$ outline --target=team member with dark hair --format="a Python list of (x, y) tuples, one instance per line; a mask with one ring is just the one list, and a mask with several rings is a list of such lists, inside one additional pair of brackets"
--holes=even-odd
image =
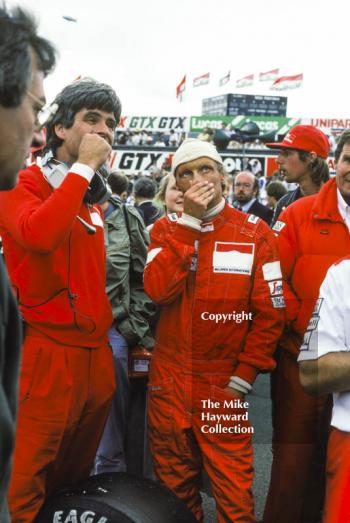
[(128, 184), (129, 184), (127, 176), (121, 172), (116, 170), (112, 170), (108, 176), (108, 183), (110, 186), (113, 194), (118, 196), (122, 202), (126, 202), (128, 194)]
[(135, 200), (135, 207), (138, 211), (144, 220), (146, 227), (152, 224), (163, 214), (160, 208), (153, 204), (152, 200), (155, 196), (157, 189), (157, 185), (151, 178), (147, 177), (140, 177), (135, 183), (133, 189)]
[(42, 168), (33, 165), (22, 171), (16, 188), (0, 196), (0, 233), (3, 238), (5, 259), (26, 327), (20, 385), (20, 401), (14, 462), (9, 501), (12, 519), (18, 523), (32, 523), (45, 499), (55, 491), (78, 482), (90, 474), (96, 450), (108, 412), (115, 385), (112, 356), (107, 333), (112, 321), (111, 309), (105, 291), (105, 259), (103, 225), (100, 210), (94, 203), (102, 194), (101, 179), (93, 174), (108, 159), (121, 109), (119, 99), (110, 87), (92, 80), (81, 80), (73, 83), (64, 88), (54, 101), (57, 111), (47, 126), (47, 153)]
[(266, 187), (266, 189), (267, 201), (270, 207), (270, 208), (275, 209), (276, 206), (278, 202), (287, 192), (287, 190), (283, 183), (279, 181), (271, 181)]
[[(0, 9), (0, 191), (13, 189), (17, 182), (18, 173), (28, 154), (34, 133), (39, 129), (38, 116), (45, 102), (43, 86), (43, 79), (55, 66), (55, 51), (51, 43), (38, 35), (36, 23), (30, 15), (18, 8), (8, 11), (3, 5)], [(18, 376), (22, 329), (19, 319), (15, 302), (0, 254), (0, 519), (1, 523), (10, 523), (7, 505), (6, 493), (10, 476), (12, 451), (13, 450), (17, 401)]]
[(183, 215), (172, 214), (157, 221), (151, 232), (151, 243), (144, 275), (145, 290), (153, 300), (162, 305), (151, 366), (149, 388), (149, 420), (151, 449), (158, 478), (186, 502), (199, 521), (203, 521), (200, 493), (202, 463), (209, 476), (217, 506), (217, 516), (220, 523), (231, 521), (255, 523), (252, 494), (253, 466), (250, 425), (247, 416), (246, 404), (240, 402), (250, 390), (258, 372), (271, 370), (274, 366), (272, 354), (283, 325), (283, 301), (281, 276), (274, 234), (261, 219), (231, 208), (222, 197), (223, 165), (220, 155), (212, 144), (196, 139), (184, 140), (173, 156), (172, 167), (178, 189), (184, 193)]
[(242, 171), (236, 175), (234, 182), (234, 197), (235, 199), (234, 206), (247, 213), (257, 216), (262, 219), (269, 225), (273, 214), (272, 210), (258, 201), (259, 187), (258, 179), (249, 171)]
[[(317, 194), (303, 197), (284, 210), (273, 228), (278, 235), (282, 270), (286, 280), (286, 309), (288, 322), (276, 352), (277, 367), (272, 376), (273, 450), (273, 458), (270, 486), (264, 514), (264, 523), (274, 523), (279, 520), (287, 523), (302, 522), (315, 523), (320, 521), (323, 504), (326, 448), (329, 428), (330, 406), (330, 396), (310, 397), (301, 387), (297, 360), (302, 342), (319, 293), (320, 286), (331, 264), (350, 253), (350, 223), (349, 214), (350, 192), (350, 132), (346, 131), (342, 135), (335, 153), (336, 176), (323, 185)], [(291, 147), (302, 144), (295, 142), (292, 135), (289, 143)], [(322, 154), (322, 149), (317, 147), (318, 141), (314, 141), (314, 148)], [(311, 131), (310, 140), (320, 135)]]
[(298, 183), (299, 185), (296, 189), (288, 193), (280, 199), (275, 209), (271, 224), (271, 228), (276, 222), (281, 212), (292, 203), (302, 197), (314, 194), (318, 192), (323, 184), (329, 180), (329, 170), (327, 162), (330, 146), (327, 136), (322, 131), (311, 125), (298, 125), (290, 130), (282, 142), (265, 144), (269, 147), (280, 150), (276, 161), (283, 176), (285, 181), (289, 183)]

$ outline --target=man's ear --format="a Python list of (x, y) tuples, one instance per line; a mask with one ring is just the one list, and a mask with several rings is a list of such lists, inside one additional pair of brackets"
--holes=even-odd
[(66, 130), (62, 123), (59, 123), (54, 126), (54, 129), (56, 136), (62, 140), (66, 139), (65, 138), (65, 134)]
[(315, 152), (311, 151), (310, 154), (310, 163), (313, 164), (317, 158), (317, 154)]

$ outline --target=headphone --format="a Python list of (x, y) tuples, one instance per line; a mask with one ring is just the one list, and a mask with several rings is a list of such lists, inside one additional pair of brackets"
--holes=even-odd
[[(102, 173), (103, 171), (108, 173), (108, 167), (106, 163), (101, 166), (101, 171), (97, 170), (93, 176), (83, 199), (84, 203), (101, 205), (107, 201), (111, 197), (112, 193), (105, 177)], [(48, 151), (42, 158), (42, 171), (46, 180), (55, 189), (59, 187), (69, 172), (70, 166), (65, 163), (60, 162), (53, 157), (52, 151)]]

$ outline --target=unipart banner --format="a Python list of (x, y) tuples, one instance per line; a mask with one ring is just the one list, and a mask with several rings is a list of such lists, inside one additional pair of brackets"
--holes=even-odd
[(122, 116), (116, 131), (124, 130), (136, 130), (159, 131), (174, 130), (178, 132), (187, 132), (189, 128), (189, 117), (169, 116)]
[(201, 132), (206, 127), (214, 129), (221, 129), (223, 121), (226, 126), (230, 126), (233, 128), (241, 128), (246, 122), (255, 122), (262, 133), (273, 132), (277, 134), (285, 134), (294, 126), (302, 122), (301, 118), (274, 117), (252, 116), (241, 116), (192, 116), (190, 122), (190, 132)]
[(337, 130), (349, 129), (350, 127), (350, 119), (335, 119), (315, 118), (311, 118), (306, 122), (306, 119), (303, 120), (303, 123), (309, 123), (309, 124), (313, 125), (322, 129)]

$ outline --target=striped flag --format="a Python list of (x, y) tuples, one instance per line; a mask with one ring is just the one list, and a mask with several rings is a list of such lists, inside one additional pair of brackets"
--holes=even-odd
[(279, 74), (279, 68), (278, 68), (276, 69), (275, 69), (262, 73), (259, 74), (259, 81), (274, 81), (278, 78)]
[(200, 76), (193, 79), (193, 87), (197, 87), (208, 84), (210, 80), (210, 74), (209, 72), (205, 74)]
[(183, 98), (183, 94), (185, 90), (186, 86), (186, 75), (184, 75), (184, 77), (176, 88), (176, 96), (179, 101), (182, 102)]
[(292, 89), (300, 87), (302, 83), (303, 79), (303, 73), (295, 75), (289, 76), (283, 76), (279, 78), (271, 85), (270, 89), (275, 90), (281, 90)]
[(250, 74), (252, 75), (249, 75), (237, 80), (236, 83), (236, 88), (248, 87), (249, 86), (253, 85), (254, 79), (254, 74)]
[(219, 79), (219, 87), (220, 87), (226, 84), (230, 81), (230, 71), (228, 71), (227, 74)]

